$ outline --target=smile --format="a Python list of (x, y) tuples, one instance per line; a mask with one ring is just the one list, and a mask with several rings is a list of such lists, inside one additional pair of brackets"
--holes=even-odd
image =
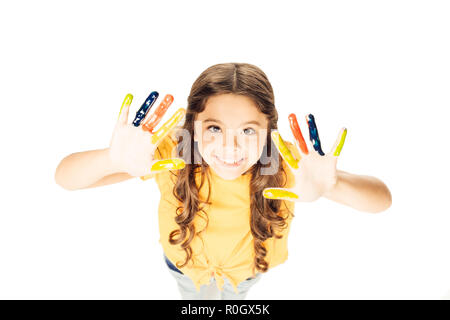
[(240, 160), (226, 159), (222, 159), (215, 155), (213, 155), (214, 158), (217, 162), (219, 164), (222, 166), (229, 168), (234, 168), (238, 167), (244, 162), (245, 158), (241, 158)]

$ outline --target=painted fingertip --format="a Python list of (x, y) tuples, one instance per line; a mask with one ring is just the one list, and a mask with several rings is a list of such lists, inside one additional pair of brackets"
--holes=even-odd
[(289, 149), (286, 145), (281, 137), (281, 136), (278, 131), (275, 130), (270, 133), (275, 144), (278, 148), (284, 159), (292, 168), (297, 169), (298, 167), (298, 160), (295, 159)]
[(300, 128), (295, 114), (291, 113), (288, 117), (292, 133), (293, 133), (299, 147), (302, 152), (307, 155), (308, 153), (308, 149)]
[(308, 128), (309, 128), (310, 139), (313, 145), (314, 150), (315, 150), (322, 156), (326, 155), (325, 154), (322, 150), (321, 145), (315, 120), (314, 116), (310, 113), (307, 117)]
[(347, 133), (347, 129), (345, 127), (341, 135), (340, 141), (334, 153), (334, 156), (339, 156), (344, 145)]
[(185, 115), (186, 111), (184, 108), (181, 108), (177, 110), (167, 122), (152, 135), (152, 143), (155, 144), (161, 139), (176, 126), (178, 122), (180, 122)]
[(173, 170), (177, 170), (182, 169), (185, 167), (185, 161), (182, 159), (164, 159), (166, 160), (161, 160), (156, 162), (152, 165), (151, 169), (152, 173), (154, 171)]
[(165, 102), (163, 103), (170, 104), (174, 101), (174, 97), (170, 94), (166, 94), (166, 96), (165, 96), (163, 101)]
[(151, 133), (153, 133), (154, 128), (158, 125), (167, 110), (174, 100), (173, 96), (169, 94), (167, 94), (161, 103), (149, 117), (142, 126), (142, 129)]
[(124, 99), (120, 109), (118, 118), (120, 118), (120, 116), (125, 105), (126, 106), (130, 106), (132, 102), (133, 98), (133, 95), (131, 94), (127, 94)]
[(290, 191), (278, 189), (266, 189), (263, 191), (263, 195), (265, 198), (272, 199), (290, 199), (294, 200), (295, 199), (299, 199), (298, 195)]
[(127, 106), (128, 106), (132, 103), (133, 97), (133, 95), (131, 94), (127, 94), (124, 99), (122, 106), (122, 107)]
[(138, 127), (149, 111), (155, 102), (159, 95), (158, 91), (154, 91), (150, 93), (150, 94), (137, 112), (135, 117), (132, 123), (133, 123), (134, 126)]
[(306, 116), (305, 116), (308, 126), (311, 126), (311, 124), (315, 123), (315, 119), (313, 115), (311, 113), (309, 114)]
[(272, 140), (273, 138), (274, 140), (275, 141), (279, 141), (277, 140), (281, 139), (281, 137), (278, 131), (277, 130), (273, 130), (271, 133)]

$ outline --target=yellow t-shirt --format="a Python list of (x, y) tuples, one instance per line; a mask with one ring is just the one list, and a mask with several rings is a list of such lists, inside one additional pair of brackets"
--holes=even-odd
[[(209, 169), (211, 180), (210, 201), (212, 205), (205, 205), (204, 211), (207, 213), (209, 222), (206, 228), (206, 221), (198, 215), (194, 218), (195, 231), (205, 230), (194, 237), (190, 244), (193, 254), (192, 260), (185, 266), (180, 269), (183, 273), (191, 278), (198, 290), (202, 284), (209, 284), (211, 276), (215, 277), (218, 286), (221, 290), (225, 281), (221, 278), (226, 276), (237, 292), (237, 285), (241, 282), (254, 275), (253, 270), (254, 255), (253, 238), (250, 227), (250, 199), (249, 184), (251, 176), (249, 173), (242, 175), (234, 180), (225, 180)], [(154, 175), (161, 194), (158, 212), (159, 218), (160, 242), (166, 255), (174, 264), (185, 260), (185, 251), (178, 245), (170, 245), (168, 235), (179, 227), (175, 221), (177, 207), (182, 205), (173, 194), (173, 187), (176, 180), (176, 171), (165, 171)], [(289, 215), (286, 228), (278, 233), (284, 236), (280, 239), (270, 238), (263, 243), (268, 252), (265, 259), (270, 269), (284, 262), (288, 257), (287, 239), (293, 215)], [(158, 150), (155, 154), (155, 159), (167, 159), (176, 156), (176, 140), (168, 135), (158, 146)], [(287, 182), (285, 189), (293, 186), (294, 179), (292, 173), (286, 164), (282, 160), (287, 176)], [(200, 191), (200, 200), (206, 200), (208, 193), (208, 181), (205, 176), (205, 182)], [(293, 214), (295, 202), (283, 201), (280, 209), (286, 214), (286, 205)], [(286, 143), (291, 152), (295, 152), (294, 147), (290, 142)], [(200, 174), (196, 175), (196, 181), (200, 186)]]

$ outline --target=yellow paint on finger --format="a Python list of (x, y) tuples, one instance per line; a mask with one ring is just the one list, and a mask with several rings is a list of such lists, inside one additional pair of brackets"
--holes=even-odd
[(298, 168), (298, 160), (295, 159), (290, 151), (282, 139), (281, 136), (278, 131), (273, 131), (271, 134), (272, 138), (278, 149), (287, 163), (293, 168), (296, 169)]
[(299, 199), (298, 195), (290, 191), (283, 189), (272, 189), (268, 188), (270, 189), (266, 189), (263, 191), (263, 195), (265, 198), (272, 199), (290, 199), (294, 200), (295, 199)]
[(152, 136), (152, 144), (156, 144), (169, 132), (180, 122), (185, 115), (186, 111), (184, 108), (180, 108), (173, 114), (171, 118), (160, 127)]
[(185, 161), (182, 159), (167, 159), (163, 160), (160, 160), (156, 162), (152, 165), (151, 169), (152, 173), (153, 171), (174, 170), (183, 169), (185, 166)]
[(339, 156), (343, 147), (346, 137), (347, 133), (347, 129), (345, 128), (341, 135), (341, 138), (339, 143), (334, 153), (334, 156)]
[(124, 106), (128, 106), (131, 105), (133, 99), (133, 95), (131, 94), (127, 94), (126, 97), (125, 97), (119, 112), (119, 117), (117, 118), (120, 118), (121, 113)]

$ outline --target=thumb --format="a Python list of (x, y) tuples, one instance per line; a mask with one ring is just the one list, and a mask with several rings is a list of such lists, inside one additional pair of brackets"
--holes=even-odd
[(300, 197), (291, 189), (281, 188), (265, 188), (263, 191), (263, 197), (269, 199), (274, 199), (283, 200), (294, 201)]

